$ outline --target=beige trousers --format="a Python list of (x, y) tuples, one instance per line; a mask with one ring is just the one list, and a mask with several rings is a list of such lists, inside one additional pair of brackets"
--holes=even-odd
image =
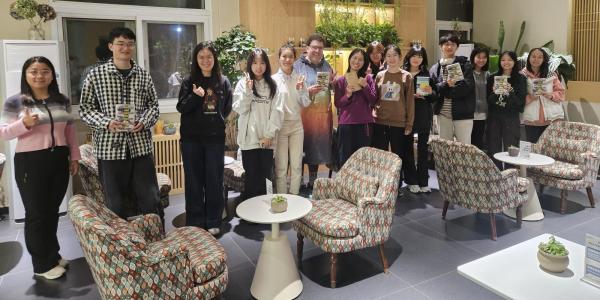
[(275, 150), (275, 181), (277, 193), (288, 193), (287, 182), (288, 166), (289, 166), (291, 177), (289, 192), (291, 194), (298, 194), (300, 186), (302, 170), (303, 143), (304, 139), (304, 132), (301, 120), (288, 120), (283, 122), (282, 127), (279, 131), (277, 138), (277, 142)]

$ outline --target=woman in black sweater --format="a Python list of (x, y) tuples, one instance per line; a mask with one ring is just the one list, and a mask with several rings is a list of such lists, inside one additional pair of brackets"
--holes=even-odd
[[(519, 113), (523, 112), (525, 104), (525, 98), (527, 94), (527, 80), (519, 71), (517, 64), (517, 57), (514, 51), (506, 51), (501, 54), (499, 62), (498, 71), (494, 75), (489, 77), (487, 86), (488, 94), (488, 105), (487, 134), (488, 152), (490, 156), (498, 152), (506, 151), (509, 146), (519, 146), (520, 134), (520, 124)], [(494, 160), (497, 166), (502, 169), (501, 162)], [(501, 77), (507, 77), (506, 81)]]
[(219, 234), (224, 205), (223, 196), (223, 183), (225, 132), (225, 119), (232, 110), (232, 93), (231, 86), (227, 78), (221, 74), (216, 51), (210, 43), (202, 42), (195, 47), (192, 58), (190, 77), (185, 79), (182, 84), (176, 109), (181, 113), (181, 148), (185, 177), (186, 226), (195, 226), (206, 229), (213, 235)]

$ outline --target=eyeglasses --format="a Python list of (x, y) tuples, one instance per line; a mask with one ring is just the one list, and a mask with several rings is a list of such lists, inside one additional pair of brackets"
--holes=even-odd
[(325, 48), (322, 46), (317, 46), (311, 45), (308, 47), (315, 51), (321, 51)]
[(118, 46), (120, 48), (133, 48), (135, 47), (135, 43), (128, 43), (116, 42), (118, 43), (114, 43), (113, 45)]
[(49, 70), (29, 70), (31, 71), (27, 71), (27, 75), (28, 74), (35, 77), (39, 75), (43, 76), (44, 77), (49, 76), (53, 73)]

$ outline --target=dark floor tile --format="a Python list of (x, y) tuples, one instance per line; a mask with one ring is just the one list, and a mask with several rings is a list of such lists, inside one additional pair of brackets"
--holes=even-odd
[(592, 220), (567, 229), (562, 230), (555, 233), (558, 236), (576, 243), (583, 245), (585, 245), (585, 238), (588, 233), (598, 237), (600, 237), (600, 217)]
[(247, 299), (249, 300), (253, 299), (250, 293), (250, 289), (254, 273), (255, 266), (251, 262), (246, 262), (234, 268), (229, 268), (229, 278), (228, 285), (226, 291), (222, 295), (222, 299), (227, 300), (243, 300)]
[(381, 298), (378, 298), (378, 300), (396, 300), (400, 299), (421, 300), (426, 300), (431, 299), (416, 289), (412, 287), (408, 287), (399, 291), (385, 296)]
[(455, 271), (439, 276), (420, 284), (413, 286), (419, 291), (430, 299), (451, 300), (466, 300), (471, 299), (475, 300), (482, 299), (490, 300), (503, 299), (490, 291), (463, 277)]

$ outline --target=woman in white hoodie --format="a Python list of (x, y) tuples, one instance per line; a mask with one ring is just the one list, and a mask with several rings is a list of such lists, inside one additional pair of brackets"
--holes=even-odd
[(237, 84), (234, 94), (233, 110), (239, 114), (237, 143), (242, 151), (242, 161), (245, 172), (245, 183), (244, 198), (247, 199), (256, 196), (266, 194), (266, 188), (265, 179), (270, 179), (273, 166), (273, 152), (276, 135), (281, 126), (283, 117), (283, 104), (278, 92), (275, 81), (271, 77), (271, 67), (266, 52), (261, 49), (256, 49), (250, 53), (247, 62), (245, 80), (240, 80)]
[(304, 76), (294, 72), (293, 65), (296, 58), (296, 53), (293, 45), (285, 44), (279, 50), (279, 57), (280, 69), (273, 77), (277, 84), (277, 90), (283, 101), (284, 116), (282, 126), (277, 139), (277, 143), (275, 151), (275, 173), (276, 189), (277, 193), (288, 193), (287, 182), (288, 164), (291, 175), (291, 179), (289, 189), (289, 193), (298, 195), (300, 186), (302, 171), (302, 160), (304, 133), (301, 115), (301, 109), (310, 105), (311, 103), (306, 85)]

